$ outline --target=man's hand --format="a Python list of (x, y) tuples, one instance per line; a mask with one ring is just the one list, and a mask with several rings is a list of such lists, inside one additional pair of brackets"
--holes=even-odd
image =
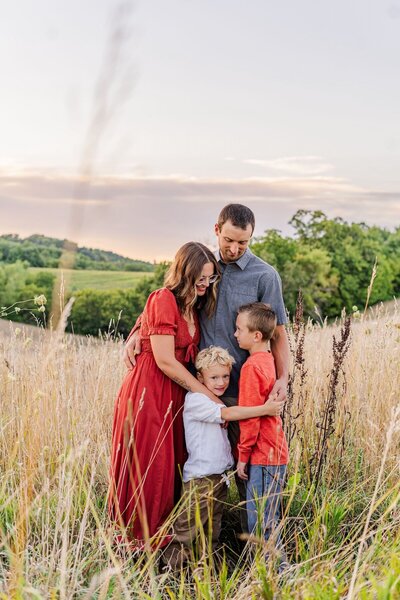
[(269, 395), (269, 400), (277, 401), (282, 402), (286, 401), (287, 395), (287, 381), (283, 379), (277, 379)]
[(135, 331), (127, 341), (124, 346), (123, 353), (123, 359), (126, 366), (128, 370), (132, 370), (136, 365), (136, 355), (140, 354), (141, 350), (140, 333), (139, 331)]
[(243, 480), (248, 480), (247, 469), (247, 463), (240, 461), (238, 461), (237, 464), (237, 473), (239, 478)]
[(280, 401), (271, 400), (269, 396), (268, 398), (264, 405), (265, 409), (266, 409), (265, 416), (279, 416), (281, 415), (284, 408), (285, 401), (280, 402)]

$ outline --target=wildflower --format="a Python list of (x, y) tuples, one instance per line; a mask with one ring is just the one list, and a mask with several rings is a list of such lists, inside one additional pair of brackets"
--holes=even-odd
[(40, 305), (42, 306), (39, 306), (38, 311), (41, 312), (45, 312), (45, 310), (46, 310), (44, 305)]
[(28, 337), (28, 338), (25, 339), (24, 344), (23, 343), (24, 348), (28, 347), (32, 342), (32, 339)]
[(19, 313), (21, 310), (21, 308), (16, 306), (14, 309), (15, 313)]
[(34, 301), (35, 304), (39, 306), (42, 306), (46, 304), (47, 302), (47, 298), (42, 294), (38, 296), (35, 296)]
[(355, 305), (352, 306), (352, 311), (354, 312), (358, 312), (358, 307)]

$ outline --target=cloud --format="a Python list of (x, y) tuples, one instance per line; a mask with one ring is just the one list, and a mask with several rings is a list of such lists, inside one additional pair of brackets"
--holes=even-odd
[(316, 156), (291, 156), (287, 157), (282, 157), (271, 160), (255, 159), (244, 159), (243, 162), (250, 165), (262, 167), (275, 171), (280, 171), (286, 173), (300, 176), (303, 175), (317, 175), (328, 172), (334, 169), (333, 165), (327, 162), (323, 158)]
[(123, 204), (129, 201), (159, 201), (175, 198), (189, 202), (222, 200), (227, 202), (231, 199), (261, 201), (268, 199), (278, 199), (289, 202), (295, 199), (319, 200), (323, 198), (335, 198), (338, 202), (342, 198), (347, 198), (362, 195), (366, 193), (362, 188), (354, 185), (341, 178), (321, 176), (303, 177), (253, 177), (241, 179), (223, 178), (214, 178), (202, 179), (177, 174), (166, 177), (99, 177), (90, 182), (71, 176), (52, 177), (35, 175), (21, 176), (0, 176), (0, 194), (2, 198), (10, 197), (19, 202), (46, 204), (50, 202), (58, 204), (92, 206)]
[(241, 179), (225, 178), (198, 178), (181, 175), (165, 177), (98, 177), (90, 184), (72, 175), (20, 174), (6, 175), (0, 174), (0, 208), (1, 212), (0, 233), (14, 232), (23, 235), (39, 233), (72, 239), (82, 245), (90, 245), (114, 250), (135, 258), (158, 259), (171, 257), (179, 246), (191, 239), (210, 244), (214, 243), (213, 226), (221, 207), (230, 202), (244, 203), (254, 210), (256, 217), (256, 236), (268, 228), (274, 228), (290, 233), (287, 223), (298, 209), (321, 210), (331, 217), (340, 216), (347, 220), (390, 227), (399, 222), (400, 192), (366, 189), (341, 178), (320, 175), (305, 177), (262, 177)]

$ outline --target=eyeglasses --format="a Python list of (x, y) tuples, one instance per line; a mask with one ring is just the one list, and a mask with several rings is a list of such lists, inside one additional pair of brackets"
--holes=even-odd
[(219, 278), (219, 275), (215, 274), (211, 276), (206, 276), (202, 277), (195, 282), (196, 285), (205, 285), (208, 279), (208, 283), (211, 284), (215, 283)]

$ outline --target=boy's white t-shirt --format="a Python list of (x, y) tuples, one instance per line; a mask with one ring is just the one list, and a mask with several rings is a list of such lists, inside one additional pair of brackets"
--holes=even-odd
[(221, 410), (223, 406), (214, 402), (204, 394), (188, 392), (185, 398), (183, 417), (186, 445), (188, 453), (188, 459), (183, 466), (183, 481), (186, 482), (194, 478), (206, 477), (210, 475), (221, 474), (233, 466), (234, 462), (226, 429), (222, 428), (220, 424), (225, 422), (221, 417)]

